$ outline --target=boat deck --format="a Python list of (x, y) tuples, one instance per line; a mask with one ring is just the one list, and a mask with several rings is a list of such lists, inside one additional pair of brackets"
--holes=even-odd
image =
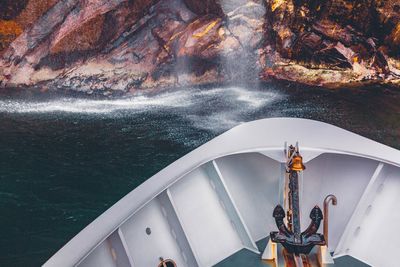
[[(275, 263), (261, 260), (261, 254), (257, 254), (253, 252), (246, 249), (243, 249), (215, 265), (214, 267), (275, 267)], [(365, 267), (370, 266), (357, 260), (350, 256), (345, 256), (335, 259), (335, 265), (328, 265), (331, 267), (345, 267), (349, 266), (356, 267)], [(265, 249), (268, 239), (263, 239), (255, 243), (261, 252)], [(307, 266), (319, 266), (315, 254), (311, 254), (309, 258), (311, 265)], [(282, 262), (280, 261), (278, 262), (278, 266), (291, 266), (293, 265), (283, 263), (283, 257), (281, 257)]]
[[(396, 223), (400, 220), (400, 213), (396, 206), (400, 201), (400, 152), (388, 147), (333, 126), (318, 122), (300, 119), (267, 119), (241, 125), (217, 137), (160, 171), (111, 207), (69, 242), (46, 263), (45, 267), (92, 266), (158, 266), (161, 258), (174, 260), (178, 266), (268, 266), (272, 264), (261, 260), (260, 251), (264, 250), (267, 235), (277, 229), (273, 213), (276, 204), (285, 204), (284, 191), (287, 181), (285, 144), (300, 144), (303, 161), (307, 168), (299, 178), (299, 203), (304, 212), (300, 227), (306, 230), (309, 223), (307, 216), (316, 205), (322, 206), (327, 195), (336, 195), (339, 204), (331, 209), (329, 214), (329, 247), (335, 251), (335, 257), (346, 256), (336, 260), (336, 266), (367, 266), (359, 263), (355, 258), (374, 266), (398, 267), (390, 255), (395, 254), (400, 234)], [(293, 266), (284, 261), (278, 245), (279, 266)], [(315, 255), (309, 257), (307, 265), (317, 266)], [(285, 261), (293, 262), (289, 255)]]

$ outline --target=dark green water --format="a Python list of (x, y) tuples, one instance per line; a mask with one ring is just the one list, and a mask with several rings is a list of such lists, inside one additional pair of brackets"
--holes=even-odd
[(0, 98), (0, 261), (0, 266), (37, 266), (43, 263), (65, 243), (110, 206), (153, 174), (188, 152), (226, 130), (243, 122), (261, 118), (286, 116), (316, 119), (337, 125), (391, 146), (400, 148), (400, 91), (382, 88), (329, 90), (297, 87), (281, 84), (264, 84), (259, 88), (233, 87), (200, 89), (190, 88), (149, 95), (138, 95), (128, 99), (94, 100), (55, 96), (46, 96), (30, 93), (1, 93)]

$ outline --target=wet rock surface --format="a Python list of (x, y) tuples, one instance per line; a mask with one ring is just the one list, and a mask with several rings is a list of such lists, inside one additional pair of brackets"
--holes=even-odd
[(2, 0), (3, 9), (0, 13), (0, 87), (30, 86), (51, 90), (71, 90), (100, 94), (127, 93), (142, 89), (213, 83), (278, 79), (329, 87), (356, 86), (371, 83), (390, 84), (399, 87), (400, 69), (399, 53), (400, 35), (400, 1), (365, 1), (335, 0), (315, 1), (271, 0), (233, 0), (229, 1), (219, 0), (134, 0), (50, 0), (44, 1), (20, 0), (16, 1)]
[(265, 58), (269, 59), (273, 63), (263, 64), (263, 78), (276, 78), (329, 87), (356, 86), (368, 83), (385, 83), (399, 86), (398, 60), (399, 56), (395, 39), (399, 13), (397, 9), (400, 1), (351, 1), (345, 0), (333, 1), (290, 1), (272, 0), (267, 2), (267, 24), (266, 31), (269, 31), (271, 37), (267, 46)]

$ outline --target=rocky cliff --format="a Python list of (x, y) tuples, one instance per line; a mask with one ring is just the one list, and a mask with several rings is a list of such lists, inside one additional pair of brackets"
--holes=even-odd
[(400, 13), (400, 1), (396, 0), (338, 0), (308, 1), (296, 0), (290, 1), (272, 0), (267, 2), (266, 31), (271, 36), (265, 47), (266, 59), (261, 62), (268, 62), (268, 58), (272, 63), (263, 65), (263, 78), (272, 77), (316, 85), (331, 87), (361, 85), (368, 83), (384, 83), (399, 86), (399, 69)]
[(201, 0), (48, 0), (44, 1), (24, 0), (0, 0), (0, 82), (2, 87), (26, 86), (47, 89), (73, 90), (108, 94), (116, 92), (125, 93), (140, 89), (212, 83), (279, 79), (329, 87), (360, 85), (367, 83), (384, 83), (399, 86), (400, 70), (399, 52), (400, 36), (400, 0), (322, 0)]

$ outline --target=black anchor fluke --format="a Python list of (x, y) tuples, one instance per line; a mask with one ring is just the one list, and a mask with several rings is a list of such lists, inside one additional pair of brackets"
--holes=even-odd
[(289, 190), (288, 194), (289, 208), (287, 221), (288, 225), (287, 227), (284, 221), (285, 211), (281, 205), (276, 206), (273, 212), (273, 216), (279, 231), (271, 232), (270, 237), (273, 242), (280, 243), (289, 253), (300, 254), (309, 254), (313, 247), (317, 245), (325, 245), (325, 237), (321, 234), (317, 233), (318, 229), (323, 218), (322, 211), (317, 205), (311, 210), (310, 215), (311, 223), (305, 231), (301, 232), (300, 229), (300, 217), (298, 172), (304, 170), (305, 168), (302, 162), (302, 158), (299, 153), (298, 149), (290, 145), (289, 149), (287, 165), (287, 171), (289, 174)]

